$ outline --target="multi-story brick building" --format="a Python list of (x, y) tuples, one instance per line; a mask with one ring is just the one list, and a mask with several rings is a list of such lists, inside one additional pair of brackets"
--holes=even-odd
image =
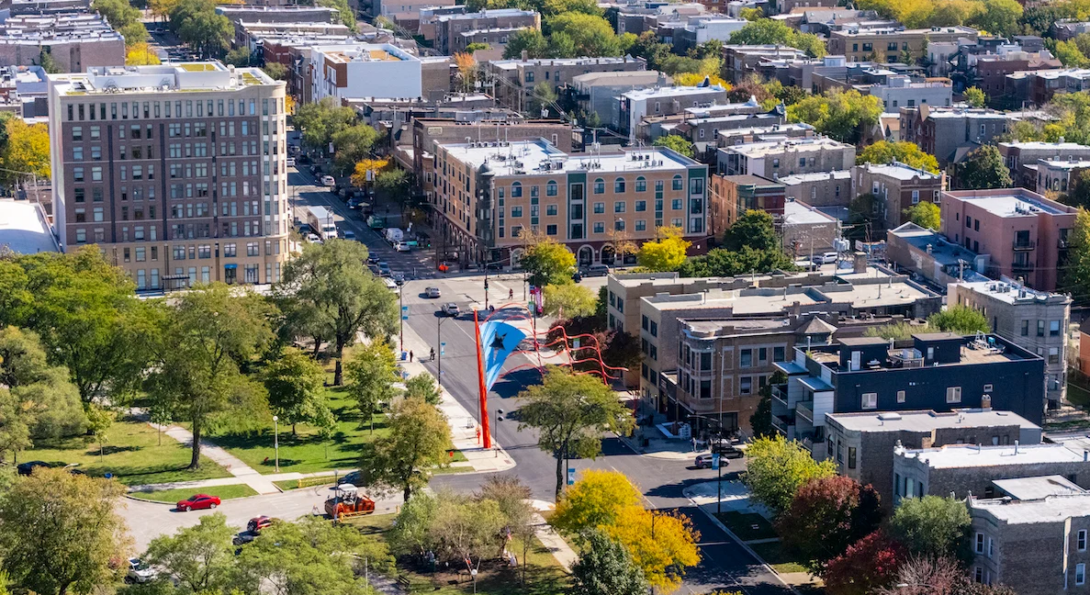
[(770, 179), (800, 174), (848, 170), (855, 164), (857, 147), (825, 137), (810, 137), (770, 141), (722, 148), (718, 149), (718, 173), (726, 175), (756, 175)]
[(81, 12), (53, 14), (10, 16), (0, 22), (0, 66), (42, 65), (42, 53), (48, 53), (62, 72), (84, 72), (89, 68), (125, 64), (125, 39), (98, 14)]
[(1066, 193), (1074, 188), (1077, 181), (1077, 177), (1083, 170), (1090, 169), (1090, 159), (1069, 158), (1071, 159), (1040, 159), (1036, 166), (1037, 173), (1036, 184), (1030, 189), (1042, 192)]
[(1051, 200), (1023, 188), (1008, 189), (952, 191), (943, 193), (941, 203), (943, 233), (946, 237), (978, 254), (989, 254), (991, 265), (988, 275), (994, 277), (1005, 275), (1012, 279), (1024, 279), (1027, 286), (1044, 291), (1054, 291), (1057, 285), (1058, 273), (1066, 263), (1069, 231), (1074, 227), (1077, 209)]
[(958, 409), (944, 412), (926, 411), (827, 413), (825, 426), (828, 450), (824, 455), (836, 463), (839, 474), (852, 478), (864, 485), (870, 484), (877, 490), (885, 507), (892, 508), (894, 479), (893, 471), (894, 451), (898, 445), (908, 449), (936, 448), (948, 445), (984, 443), (1002, 445), (1032, 445), (1041, 443), (1042, 432), (1041, 428), (1016, 414), (992, 409)]
[(1010, 171), (1012, 180), (1019, 185), (1032, 190), (1036, 189), (1040, 169), (1039, 164), (1040, 160), (1063, 161), (1071, 161), (1090, 160), (1090, 146), (1069, 142), (1051, 142), (1033, 141), (1029, 142), (998, 142), (998, 150), (1004, 158)]
[(726, 176), (715, 174), (711, 180), (711, 236), (719, 237), (748, 210), (759, 210), (771, 213), (777, 219), (782, 218), (784, 212), (785, 194), (783, 185), (768, 179), (752, 175), (742, 175)]
[(50, 141), (55, 223), (63, 249), (93, 243), (102, 249), (109, 260), (132, 275), (139, 290), (160, 290), (218, 281), (233, 283), (275, 283), (288, 253), (288, 234), (292, 225), (285, 162), (285, 83), (274, 81), (259, 69), (233, 68), (214, 62), (132, 67), (92, 68), (85, 74), (50, 75)]
[(961, 162), (971, 150), (988, 143), (1007, 132), (1009, 128), (1018, 118), (1017, 114), (1011, 114), (988, 109), (942, 108), (926, 104), (915, 108), (901, 107), (900, 112), (900, 132), (902, 141), (915, 143), (922, 151), (935, 156), (940, 167)]
[(946, 333), (913, 335), (912, 340), (896, 343), (877, 337), (841, 339), (836, 345), (815, 345), (795, 348), (795, 353), (777, 367), (788, 375), (788, 383), (772, 387), (772, 423), (786, 438), (801, 440), (819, 459), (829, 456), (826, 440), (827, 414), (872, 411), (911, 411), (918, 410), (951, 411), (955, 409), (989, 407), (1013, 412), (1039, 425), (1044, 413), (1043, 377), (1045, 360), (993, 334), (982, 339)]
[(982, 312), (991, 324), (993, 332), (1014, 343), (1046, 359), (1045, 389), (1049, 407), (1058, 407), (1066, 395), (1067, 329), (1069, 324), (1071, 299), (1070, 295), (1035, 291), (1014, 283), (990, 281), (950, 283), (948, 293), (948, 303), (959, 305), (966, 305)]
[(915, 61), (923, 56), (928, 42), (976, 42), (979, 33), (971, 27), (956, 26), (926, 29), (906, 29), (902, 27), (870, 27), (855, 25), (844, 29), (831, 32), (827, 45), (828, 53), (835, 55), (843, 55), (851, 62), (859, 62), (870, 61), (894, 63), (902, 60), (902, 55), (906, 55)]
[[(617, 97), (617, 108), (614, 112), (613, 128), (622, 134), (627, 135), (633, 144), (637, 139), (641, 124), (645, 118), (666, 116), (684, 113), (690, 108), (700, 108), (726, 103), (727, 90), (719, 85), (709, 86), (667, 87), (631, 90)], [(645, 141), (650, 142), (650, 138), (644, 138)]]
[(598, 262), (613, 263), (618, 241), (639, 243), (656, 238), (659, 227), (670, 226), (681, 228), (683, 236), (706, 249), (707, 223), (707, 167), (664, 148), (639, 149), (617, 154), (566, 155), (544, 139), (533, 141), (472, 142), (467, 144), (438, 144), (435, 150), (436, 198), (433, 208), (443, 216), (439, 232), (450, 245), (458, 246), (461, 260), (469, 262), (516, 262), (526, 242), (519, 236), (524, 228), (569, 246), (582, 266)]
[(896, 162), (886, 164), (876, 164), (868, 163), (852, 167), (852, 195), (857, 196), (868, 193), (874, 196), (878, 216), (885, 229), (894, 229), (909, 219), (905, 211), (922, 202), (938, 203), (940, 193), (944, 188), (944, 176)]
[(815, 207), (842, 207), (846, 208), (854, 197), (852, 193), (852, 178), (850, 170), (836, 170), (827, 172), (819, 172), (779, 177), (777, 181), (785, 187), (785, 199), (801, 201)]
[[(484, 66), (485, 84), (494, 85), (494, 96), (503, 106), (519, 111), (528, 111), (536, 87), (543, 83), (555, 91), (572, 84), (575, 77), (592, 73), (604, 73), (637, 72), (646, 70), (646, 62), (643, 58), (634, 59), (626, 57), (552, 59), (518, 59), (490, 61)], [(652, 76), (651, 85), (657, 80), (657, 72)]]
[(523, 29), (540, 30), (540, 13), (513, 8), (487, 10), (471, 13), (438, 16), (435, 23), (435, 47), (441, 54), (448, 55), (465, 51), (466, 46), (475, 42), (489, 43), (492, 48), (502, 50), (510, 36)]

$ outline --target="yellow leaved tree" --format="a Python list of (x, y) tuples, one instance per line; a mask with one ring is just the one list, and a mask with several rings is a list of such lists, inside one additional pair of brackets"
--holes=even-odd
[(557, 528), (575, 535), (586, 530), (615, 523), (622, 509), (640, 504), (642, 496), (638, 489), (621, 473), (613, 471), (585, 470), (579, 481), (565, 490), (557, 503), (555, 512), (550, 521)]
[(43, 123), (30, 125), (20, 118), (9, 118), (5, 124), (5, 129), (8, 139), (7, 143), (0, 155), (0, 163), (7, 171), (3, 172), (3, 179), (12, 180), (33, 173), (40, 179), (51, 178), (50, 145), (47, 125)]
[(468, 93), (472, 90), (478, 75), (478, 62), (471, 53), (455, 53), (453, 58), (459, 72), (459, 78), (461, 82), (461, 92)]
[(682, 230), (677, 227), (663, 227), (658, 230), (658, 240), (646, 242), (641, 246), (637, 254), (638, 265), (652, 272), (664, 272), (677, 271), (686, 260), (687, 251), (691, 244), (682, 238)]
[(642, 569), (649, 583), (658, 588), (660, 593), (670, 592), (680, 587), (686, 568), (699, 565), (700, 555), (697, 543), (700, 534), (693, 529), (691, 520), (686, 515), (666, 513), (655, 510), (647, 510), (638, 506), (631, 506), (621, 510), (615, 523), (603, 528), (607, 534), (621, 542), (629, 552), (635, 564)]
[(677, 86), (696, 86), (702, 84), (707, 77), (712, 85), (718, 85), (729, 91), (733, 87), (719, 76), (714, 74), (692, 73), (680, 73), (674, 76), (674, 84)]
[[(366, 186), (368, 181), (374, 182), (379, 172), (389, 165), (389, 159), (365, 159), (356, 163), (354, 171), (350, 178), (351, 183), (355, 186), (360, 187)], [(370, 172), (370, 179), (367, 177)]]
[(150, 46), (147, 42), (137, 42), (127, 47), (126, 54), (126, 65), (130, 66), (159, 65), (161, 62), (157, 54)]

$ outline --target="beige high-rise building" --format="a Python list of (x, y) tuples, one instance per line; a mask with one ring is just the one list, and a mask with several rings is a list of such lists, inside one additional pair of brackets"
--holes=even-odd
[(183, 288), (209, 282), (264, 284), (278, 281), (288, 252), (288, 235), (292, 222), (288, 200), (285, 140), (285, 87), (256, 68), (234, 68), (211, 62), (132, 67), (89, 68), (86, 73), (49, 76), (51, 157), (55, 224), (62, 249), (97, 243), (110, 261), (126, 270), (142, 291)]

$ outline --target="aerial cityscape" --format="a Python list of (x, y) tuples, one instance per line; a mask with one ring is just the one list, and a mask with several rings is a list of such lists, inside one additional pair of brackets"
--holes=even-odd
[(0, 0), (0, 595), (1037, 595), (1090, 591), (1090, 0)]

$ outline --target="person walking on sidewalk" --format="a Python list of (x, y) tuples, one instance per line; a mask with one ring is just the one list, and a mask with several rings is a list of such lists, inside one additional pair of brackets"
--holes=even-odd
[(412, 350), (410, 350), (409, 355), (409, 361), (412, 362), (413, 362), (414, 355)]

